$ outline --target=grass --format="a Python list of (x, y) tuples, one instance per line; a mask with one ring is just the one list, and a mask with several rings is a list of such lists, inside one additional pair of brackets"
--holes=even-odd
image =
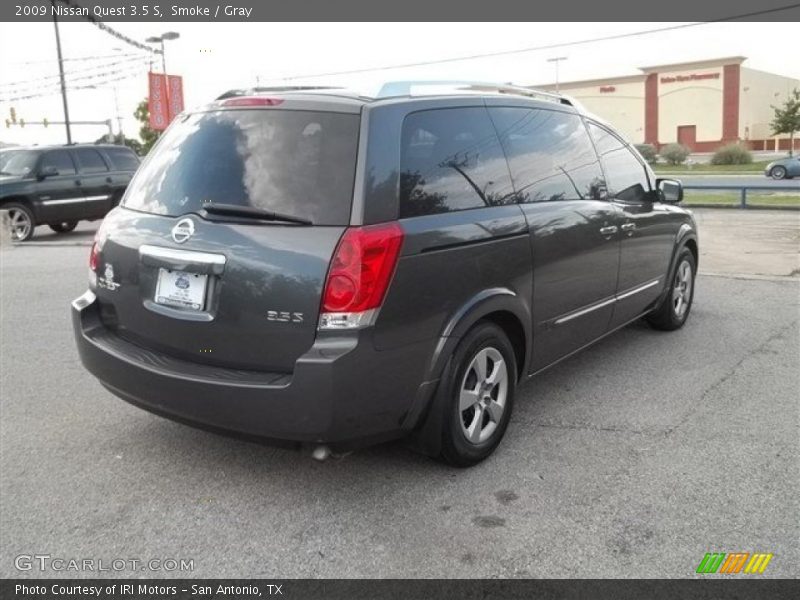
[[(692, 190), (685, 190), (685, 194), (683, 203), (688, 206), (700, 204), (727, 206), (738, 206), (740, 201), (739, 192), (720, 191), (722, 192), (699, 192)], [(747, 202), (748, 206), (762, 206), (795, 207), (800, 208), (800, 193), (795, 194), (791, 193), (765, 193), (749, 192), (747, 195)]]
[(687, 164), (675, 165), (659, 164), (654, 166), (654, 171), (658, 174), (681, 173), (703, 172), (716, 173), (755, 173), (762, 174), (767, 164), (777, 159), (763, 161), (757, 161), (749, 164), (739, 165), (723, 165), (701, 164), (696, 163), (690, 168)]

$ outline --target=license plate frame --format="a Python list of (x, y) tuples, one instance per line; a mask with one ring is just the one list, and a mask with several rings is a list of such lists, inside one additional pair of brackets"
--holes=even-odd
[(196, 312), (201, 312), (205, 306), (208, 287), (208, 275), (164, 268), (162, 266), (158, 272), (154, 297), (154, 302), (159, 305)]

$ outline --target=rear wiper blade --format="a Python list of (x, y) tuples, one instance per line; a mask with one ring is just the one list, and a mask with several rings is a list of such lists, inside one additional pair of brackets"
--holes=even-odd
[(313, 225), (312, 221), (307, 219), (275, 212), (255, 207), (209, 202), (202, 203), (202, 208), (206, 213), (227, 216), (242, 217), (273, 221), (277, 221), (293, 223), (304, 225)]

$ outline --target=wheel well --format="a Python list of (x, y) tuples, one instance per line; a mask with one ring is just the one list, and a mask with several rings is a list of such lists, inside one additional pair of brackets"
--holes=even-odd
[(492, 322), (501, 328), (507, 335), (514, 351), (517, 364), (518, 378), (521, 378), (525, 368), (526, 348), (526, 343), (523, 325), (520, 321), (513, 313), (506, 311), (496, 311), (483, 317), (484, 320)]
[(693, 255), (695, 262), (695, 267), (699, 266), (699, 257), (697, 245), (696, 241), (693, 239), (687, 239), (685, 246), (690, 249)]

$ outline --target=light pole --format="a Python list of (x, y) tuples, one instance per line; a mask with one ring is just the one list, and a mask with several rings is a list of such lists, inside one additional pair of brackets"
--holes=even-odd
[(165, 101), (167, 108), (167, 122), (169, 122), (169, 84), (166, 67), (165, 46), (165, 41), (178, 39), (181, 34), (171, 31), (163, 33), (159, 36), (154, 36), (148, 37), (145, 41), (149, 43), (160, 43), (162, 62), (162, 70), (164, 77), (164, 87)]
[(59, 30), (55, 9), (55, 0), (51, 0), (53, 20), (55, 31), (56, 44), (60, 79), (60, 86), (62, 98), (64, 117), (64, 122), (66, 129), (67, 144), (72, 144), (72, 142), (68, 104), (61, 46)]
[(559, 64), (560, 62), (568, 59), (568, 57), (562, 56), (560, 57), (555, 57), (547, 59), (547, 62), (555, 63), (555, 67), (556, 81), (555, 83), (556, 87), (556, 93), (559, 93)]

